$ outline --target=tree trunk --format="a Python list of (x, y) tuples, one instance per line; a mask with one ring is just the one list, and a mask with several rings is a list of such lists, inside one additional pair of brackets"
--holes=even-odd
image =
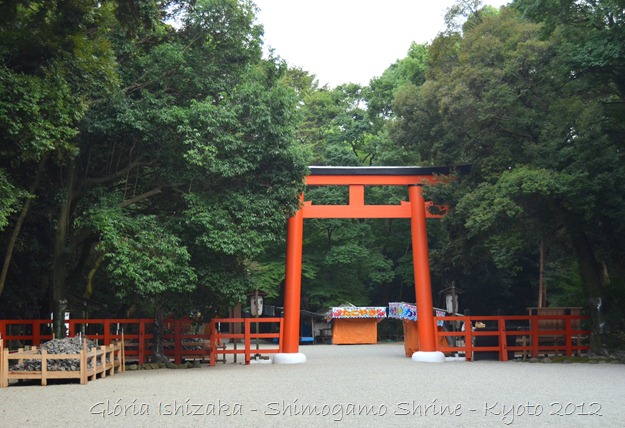
[[(14, 248), (23, 223), (25, 219), (32, 201), (32, 197), (27, 197), (25, 201), (10, 238), (5, 255), (2, 270), (0, 274), (0, 296), (1, 296), (4, 288)], [(39, 185), (40, 180), (44, 170), (45, 163), (47, 162), (48, 156), (45, 156), (40, 162), (37, 172), (29, 191), (30, 195), (34, 195)]]
[(68, 169), (67, 179), (57, 221), (52, 269), (52, 295), (53, 317), (53, 330), (56, 338), (65, 338), (64, 318), (64, 314), (67, 308), (66, 291), (66, 278), (67, 274), (66, 265), (67, 260), (66, 251), (66, 244), (69, 228), (75, 172), (75, 168), (73, 162)]
[(572, 239), (572, 243), (577, 256), (582, 281), (587, 292), (588, 300), (587, 304), (591, 322), (590, 350), (591, 354), (602, 355), (607, 355), (608, 352), (603, 343), (603, 335), (606, 331), (605, 311), (603, 297), (602, 270), (595, 257), (590, 241), (584, 232), (574, 228), (570, 232)]
[(100, 255), (97, 259), (93, 267), (90, 271), (88, 275), (87, 285), (83, 294), (83, 298), (88, 299), (90, 298), (93, 292), (93, 279), (100, 266), (104, 259), (104, 255)]
[(155, 310), (154, 323), (154, 330), (152, 352), (151, 361), (154, 363), (168, 363), (169, 361), (164, 352), (164, 319), (162, 307), (159, 305), (157, 305)]
[(539, 286), (538, 307), (541, 308), (547, 306), (547, 299), (546, 286), (544, 282), (545, 258), (545, 253), (546, 253), (544, 240), (541, 239), (540, 244), (539, 272)]

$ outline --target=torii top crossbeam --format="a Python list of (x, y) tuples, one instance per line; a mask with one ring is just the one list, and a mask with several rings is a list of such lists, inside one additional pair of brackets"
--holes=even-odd
[(470, 165), (461, 165), (453, 167), (443, 166), (380, 166), (358, 167), (332, 166), (309, 166), (310, 174), (306, 179), (306, 185), (347, 185), (351, 184), (374, 185), (406, 185), (417, 184), (425, 182), (434, 182), (440, 180), (440, 176), (447, 176), (455, 172), (459, 174), (467, 174), (470, 170)]
[[(366, 205), (364, 199), (364, 186), (407, 186), (423, 184), (432, 184), (446, 180), (452, 172), (466, 174), (471, 166), (465, 165), (455, 167), (423, 167), (419, 166), (401, 167), (348, 167), (310, 166), (310, 174), (306, 179), (306, 186), (324, 186), (328, 185), (349, 186), (349, 205), (315, 205), (310, 201), (304, 202), (303, 211), (303, 218), (411, 218), (412, 214), (409, 202), (403, 201), (398, 205)], [(431, 203), (426, 201), (426, 218), (440, 218), (444, 213), (444, 208), (440, 207), (436, 213), (430, 211)]]

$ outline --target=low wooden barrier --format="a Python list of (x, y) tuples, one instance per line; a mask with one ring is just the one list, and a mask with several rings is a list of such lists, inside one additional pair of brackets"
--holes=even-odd
[[(455, 325), (465, 325), (464, 331), (436, 331), (437, 337), (446, 337), (453, 345), (443, 347), (437, 339), (437, 350), (447, 354), (463, 354), (467, 360), (479, 359), (481, 353), (497, 353), (499, 361), (507, 361), (518, 356), (524, 359), (528, 357), (537, 357), (541, 355), (562, 355), (567, 356), (580, 355), (589, 351), (588, 339), (590, 334), (589, 330), (581, 329), (581, 320), (588, 320), (589, 316), (575, 315), (530, 315), (528, 316), (454, 316), (434, 317), (435, 322), (443, 321), (446, 326)], [(564, 327), (545, 329), (545, 325), (558, 325)], [(485, 327), (475, 327), (481, 322)], [(481, 343), (490, 341), (494, 343)]]
[[(225, 361), (225, 355), (230, 354), (238, 355), (239, 354), (244, 354), (245, 362), (246, 366), (250, 364), (252, 354), (261, 354), (282, 353), (282, 341), (281, 335), (283, 323), (283, 318), (219, 318), (211, 320), (210, 351), (210, 365), (213, 366), (217, 363), (218, 355), (223, 355), (223, 361)], [(278, 348), (272, 348), (252, 349), (252, 339), (278, 339)], [(254, 324), (258, 326), (263, 323), (279, 323), (278, 332), (269, 333), (251, 332), (251, 325)], [(229, 349), (223, 345), (227, 339), (242, 340), (244, 345), (242, 349)], [(223, 324), (229, 326), (229, 333), (222, 333), (219, 327)], [(243, 333), (235, 333), (235, 325), (241, 326), (243, 324)]]
[[(68, 337), (73, 337), (80, 333), (85, 337), (93, 340), (97, 343), (106, 345), (121, 340), (124, 333), (125, 355), (126, 361), (136, 361), (139, 365), (148, 362), (152, 354), (152, 341), (154, 336), (151, 330), (155, 320), (148, 318), (138, 319), (70, 319), (65, 321)], [(167, 319), (164, 326), (170, 332), (164, 335), (164, 354), (177, 364), (181, 364), (183, 359), (208, 359), (209, 355), (210, 334), (194, 334), (182, 331), (190, 326), (190, 321), (185, 319)], [(38, 347), (43, 343), (52, 339), (52, 320), (48, 319), (38, 320), (0, 320), (0, 335), (4, 340), (4, 347), (14, 349), (30, 346)]]
[[(44, 348), (38, 354), (36, 346), (28, 350), (20, 349), (14, 353), (6, 349), (2, 349), (0, 367), (0, 387), (9, 387), (9, 380), (40, 380), (42, 385), (46, 386), (49, 379), (79, 379), (80, 384), (86, 384), (99, 376), (104, 379), (107, 375), (112, 376), (117, 372), (125, 371), (124, 348), (122, 342), (100, 346), (87, 350), (85, 340), (82, 351), (77, 354), (49, 354)], [(78, 360), (78, 370), (48, 370), (48, 360), (69, 360)], [(41, 370), (35, 371), (11, 370), (11, 361), (23, 362), (25, 360), (40, 360)]]

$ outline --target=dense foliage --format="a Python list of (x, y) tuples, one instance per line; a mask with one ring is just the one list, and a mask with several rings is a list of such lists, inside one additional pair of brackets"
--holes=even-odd
[[(254, 6), (248, 1), (206, 0), (172, 2), (134, 2), (134, 9), (125, 2), (5, 2), (2, 29), (3, 48), (2, 52), (3, 164), (2, 191), (12, 197), (3, 199), (4, 237), (17, 236), (2, 301), (6, 316), (36, 316), (50, 298), (56, 314), (92, 303), (99, 309), (115, 313), (126, 310), (184, 312), (194, 309), (209, 315), (238, 303), (250, 288), (246, 261), (258, 255), (264, 245), (281, 237), (285, 220), (296, 209), (307, 162), (294, 142), (296, 93), (280, 81), (286, 68), (278, 59), (261, 59), (261, 28), (255, 23)], [(17, 235), (17, 222), (6, 224), (24, 199), (32, 202)], [(51, 33), (42, 39), (24, 31), (25, 26)], [(38, 47), (49, 55), (33, 55)], [(43, 41), (54, 46), (36, 46)], [(21, 287), (32, 283), (34, 290)]]
[[(262, 58), (262, 29), (255, 20), (255, 6), (248, 0), (88, 1), (39, 1), (11, 0), (0, 5), (0, 162), (0, 236), (5, 258), (0, 285), (0, 309), (3, 317), (40, 317), (51, 305), (58, 314), (67, 308), (113, 314), (199, 310), (210, 316), (242, 301), (248, 291), (259, 287), (269, 293), (269, 303), (280, 305), (284, 273), (284, 224), (297, 206), (307, 165), (472, 165), (472, 173), (450, 185), (427, 188), (427, 196), (452, 208), (445, 219), (428, 222), (434, 303), (442, 306), (438, 292), (453, 284), (461, 289), (460, 307), (476, 313), (522, 313), (539, 303), (539, 289), (552, 306), (584, 306), (593, 317), (594, 351), (602, 352), (601, 336), (610, 329), (625, 329), (625, 249), (625, 162), (625, 3), (621, 0), (577, 1), (516, 0), (499, 10), (482, 6), (480, 0), (458, 0), (445, 17), (448, 28), (428, 44), (413, 44), (405, 56), (364, 87), (349, 82), (335, 88), (319, 87), (315, 76), (274, 57)], [(309, 220), (305, 225), (303, 308), (318, 311), (343, 303), (384, 305), (390, 301), (415, 301), (409, 223), (402, 220)], [(407, 198), (406, 188), (367, 188), (367, 203), (396, 203)], [(309, 188), (305, 195), (319, 203), (343, 203), (348, 196), (345, 188)]]

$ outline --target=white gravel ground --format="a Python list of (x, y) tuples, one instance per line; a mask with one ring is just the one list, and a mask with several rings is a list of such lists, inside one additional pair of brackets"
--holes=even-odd
[(588, 426), (625, 427), (625, 364), (574, 364), (482, 361), (470, 362), (418, 363), (405, 356), (402, 343), (370, 345), (313, 345), (299, 347), (309, 360), (304, 364), (286, 365), (229, 363), (184, 370), (169, 369), (130, 371), (83, 385), (76, 384), (12, 386), (0, 390), (0, 419), (2, 426), (44, 426), (49, 427), (126, 426), (164, 427), (173, 426), (258, 427), (339, 427), (344, 426), (377, 427), (423, 426), (428, 427), (584, 427)]

